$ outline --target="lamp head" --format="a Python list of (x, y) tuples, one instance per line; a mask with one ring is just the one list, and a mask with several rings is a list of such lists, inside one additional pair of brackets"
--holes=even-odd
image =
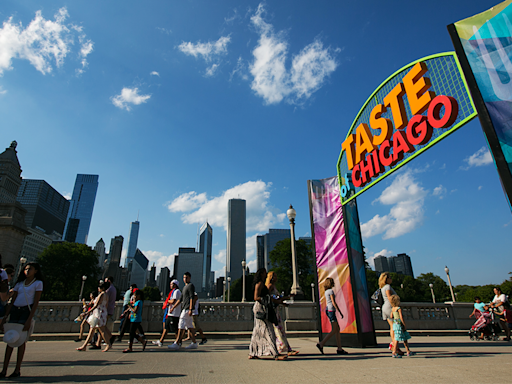
[(430, 288), (433, 288), (433, 284), (431, 282), (429, 285)]
[(243, 259), (241, 263), (243, 268), (247, 267), (246, 266), (246, 261), (244, 260)]
[(296, 216), (296, 212), (291, 204), (288, 210), (287, 211), (287, 217), (288, 217), (290, 221), (294, 220)]
[(444, 269), (446, 274), (449, 274), (449, 269), (446, 265), (445, 268), (446, 269)]
[(83, 281), (87, 280), (87, 276), (85, 275), (83, 275), (82, 278)]

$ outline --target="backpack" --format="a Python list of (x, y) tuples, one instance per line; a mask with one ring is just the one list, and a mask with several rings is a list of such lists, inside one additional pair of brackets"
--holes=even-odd
[(372, 300), (376, 301), (376, 303), (380, 306), (382, 306), (384, 304), (384, 300), (383, 298), (381, 288), (377, 289), (371, 297)]

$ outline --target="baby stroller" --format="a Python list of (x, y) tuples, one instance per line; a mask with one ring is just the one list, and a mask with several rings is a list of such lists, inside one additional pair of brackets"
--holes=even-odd
[(471, 340), (483, 340), (481, 339), (490, 340), (499, 340), (499, 336), (498, 336), (501, 331), (500, 325), (495, 321), (494, 312), (482, 312), (478, 310), (475, 310), (475, 317), (477, 320), (472, 326), (469, 332), (469, 336)]

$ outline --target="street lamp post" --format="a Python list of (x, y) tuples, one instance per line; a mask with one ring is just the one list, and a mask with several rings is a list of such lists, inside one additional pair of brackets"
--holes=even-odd
[(315, 292), (314, 288), (315, 284), (313, 283), (311, 283), (312, 295), (312, 302), (315, 302)]
[(431, 282), (429, 285), (431, 292), (433, 303), (436, 303), (435, 298), (434, 292), (433, 289), (433, 285)]
[(224, 279), (223, 282), (223, 302), (227, 301), (225, 299), (226, 283), (226, 279)]
[(227, 281), (228, 281), (227, 286), (228, 284), (228, 293), (227, 302), (230, 302), (230, 288), (231, 278), (232, 277), (228, 276)]
[(452, 299), (453, 302), (457, 302), (456, 301), (454, 293), (453, 288), (450, 277), (449, 273), (449, 269), (446, 265), (445, 267), (445, 271), (447, 275), (449, 285)]
[(85, 275), (83, 275), (82, 278), (81, 291), (80, 289), (79, 301), (83, 300), (82, 299), (84, 285), (86, 280), (87, 280), (87, 276)]
[(245, 279), (246, 265), (246, 261), (244, 260), (240, 263), (242, 264), (243, 272), (242, 289), (242, 302), (245, 302)]
[(302, 290), (299, 285), (298, 280), (297, 262), (296, 258), (295, 241), (295, 235), (294, 230), (295, 222), (296, 212), (291, 204), (290, 207), (287, 211), (287, 215), (290, 221), (291, 235), (291, 241), (292, 263), (292, 267), (293, 283), (291, 289), (291, 294), (298, 296), (302, 296), (303, 294)]

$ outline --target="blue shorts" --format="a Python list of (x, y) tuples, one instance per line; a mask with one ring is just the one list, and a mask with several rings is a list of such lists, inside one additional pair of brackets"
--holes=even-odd
[(337, 322), (336, 313), (336, 311), (334, 311), (326, 310), (326, 314), (330, 321), (331, 322)]
[(19, 307), (13, 306), (11, 309), (9, 319), (9, 323), (12, 323), (25, 324), (31, 312), (28, 306)]

